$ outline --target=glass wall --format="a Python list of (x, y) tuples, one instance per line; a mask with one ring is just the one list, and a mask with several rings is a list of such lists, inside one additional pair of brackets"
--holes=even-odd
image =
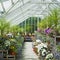
[(24, 21), (18, 25), (20, 25), (20, 27), (24, 28), (24, 32), (31, 33), (35, 33), (33, 32), (37, 30), (37, 26), (38, 22), (42, 21), (41, 20), (40, 17), (30, 17)]

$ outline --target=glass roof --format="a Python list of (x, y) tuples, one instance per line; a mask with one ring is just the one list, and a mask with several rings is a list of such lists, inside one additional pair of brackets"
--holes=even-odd
[(58, 7), (59, 9), (60, 4), (60, 0), (0, 0), (0, 17), (1, 15), (5, 17), (6, 17), (7, 21), (10, 21), (12, 25), (18, 24), (22, 22), (28, 18), (31, 17), (36, 17), (34, 16), (44, 18), (44, 16), (49, 15), (47, 14), (51, 11), (50, 10)]

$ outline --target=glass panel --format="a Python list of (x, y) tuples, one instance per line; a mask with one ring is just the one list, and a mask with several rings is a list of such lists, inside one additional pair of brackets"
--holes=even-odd
[(0, 2), (0, 11), (4, 11), (3, 10)]
[(22, 2), (18, 2), (9, 12), (16, 10), (17, 10), (18, 13), (18, 8), (20, 11), (20, 7), (22, 4)]
[(25, 15), (23, 18), (23, 16), (15, 19), (15, 20), (10, 21), (13, 25), (18, 24), (22, 22), (28, 18), (29, 16), (30, 15)]
[(56, 1), (60, 2), (60, 0), (58, 0)]
[(3, 2), (6, 12), (10, 7), (11, 5), (11, 1), (10, 0), (8, 1)]
[(14, 4), (15, 3), (19, 0), (13, 0)]
[(31, 0), (23, 0), (24, 4), (25, 3), (29, 1)]
[(0, 0), (1, 3), (1, 1), (4, 2), (9, 0)]
[[(30, 2), (28, 3), (28, 1), (30, 1), (30, 0), (21, 0), (9, 11), (10, 12), (7, 17), (11, 19), (14, 20), (14, 21), (12, 21), (14, 24), (15, 20), (19, 23), (22, 22), (22, 20), (25, 20), (25, 18), (27, 18), (27, 17), (23, 17), (27, 15), (27, 16), (30, 15), (31, 14), (31, 16), (34, 16), (35, 17), (36, 16), (36, 17), (40, 17), (43, 18), (45, 15), (48, 15), (48, 12), (51, 9), (55, 8), (55, 7), (58, 7), (58, 5), (55, 3), (55, 4), (49, 4), (49, 7), (47, 6), (47, 4), (37, 4), (35, 3), (35, 1), (37, 2), (40, 2), (41, 3), (43, 1), (43, 2), (47, 2), (47, 3), (54, 2), (53, 0), (31, 0), (32, 2), (36, 4), (33, 4), (32, 3), (30, 4)], [(4, 6), (7, 11), (8, 7), (11, 5), (11, 1), (10, 0), (5, 2), (4, 2)], [(18, 0), (13, 0), (14, 3), (16, 3)], [(24, 3), (24, 5), (22, 5), (22, 2)], [(29, 15), (27, 11), (31, 11), (29, 12)], [(59, 1), (59, 0), (56, 0), (56, 1)], [(0, 8), (1, 10), (2, 8)], [(51, 8), (49, 9), (49, 8)], [(40, 2), (41, 1), (41, 2)], [(27, 3), (26, 3), (27, 2)], [(0, 6), (1, 7), (1, 6)], [(30, 13), (31, 12), (31, 13)], [(21, 20), (21, 21), (20, 21)]]

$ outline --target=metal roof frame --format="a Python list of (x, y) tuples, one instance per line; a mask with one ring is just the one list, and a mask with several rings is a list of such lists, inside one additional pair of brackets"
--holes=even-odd
[[(5, 16), (8, 22), (9, 20), (12, 25), (18, 24), (22, 22), (27, 18), (31, 17), (32, 16), (43, 16), (44, 18), (44, 15), (48, 15), (49, 11), (54, 8), (59, 8), (60, 4), (60, 1), (56, 0), (28, 0), (26, 1), (28, 2), (23, 2), (27, 0), (19, 0), (18, 0), (15, 5), (13, 2), (13, 0), (11, 0), (12, 6), (3, 16)], [(44, 8), (44, 6), (45, 6), (45, 7)], [(17, 23), (14, 23), (15, 22)]]

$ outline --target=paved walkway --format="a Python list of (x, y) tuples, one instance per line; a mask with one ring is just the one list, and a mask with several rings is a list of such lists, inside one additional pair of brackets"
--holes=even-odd
[(16, 60), (39, 60), (37, 55), (33, 52), (32, 46), (32, 42), (25, 42), (24, 46), (22, 50), (22, 54), (20, 54), (20, 57)]

